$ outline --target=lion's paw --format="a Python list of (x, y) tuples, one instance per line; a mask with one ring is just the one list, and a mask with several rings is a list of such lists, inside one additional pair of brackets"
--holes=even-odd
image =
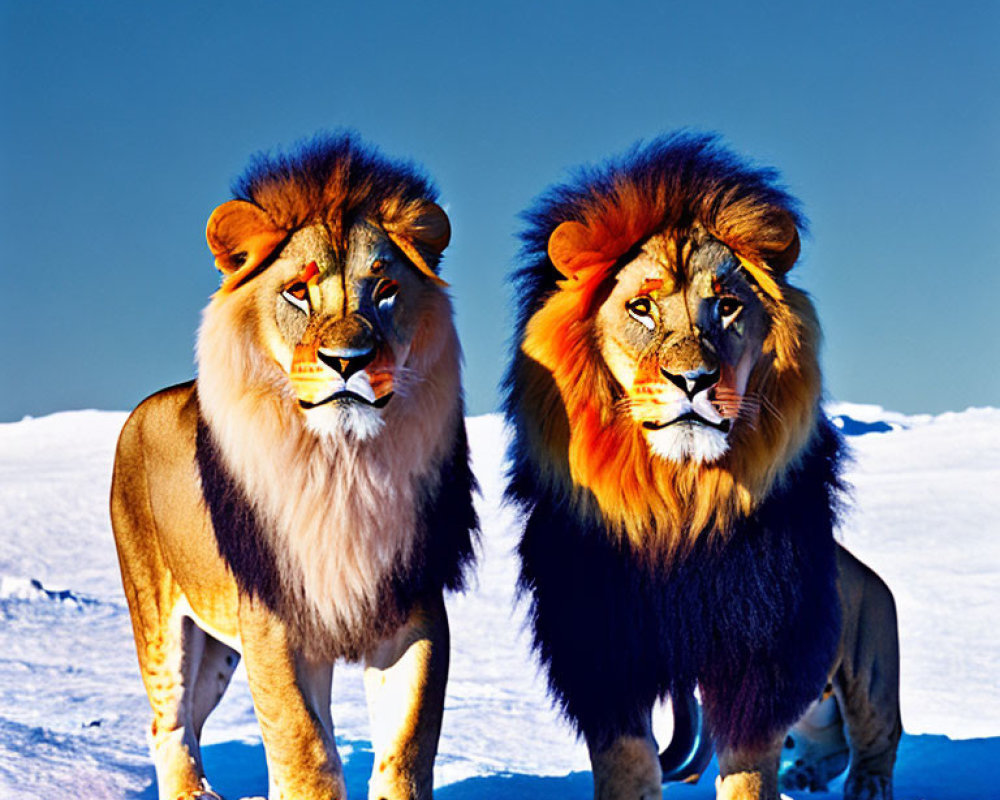
[(826, 791), (828, 782), (843, 773), (849, 763), (849, 752), (846, 748), (843, 750), (812, 758), (801, 755), (789, 760), (783, 760), (779, 780), (780, 789), (787, 790)]
[(845, 800), (893, 800), (893, 788), (891, 776), (879, 775), (850, 773), (845, 781), (843, 793)]

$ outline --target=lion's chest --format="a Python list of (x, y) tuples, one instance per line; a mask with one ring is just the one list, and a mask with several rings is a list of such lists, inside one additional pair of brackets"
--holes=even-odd
[(404, 570), (412, 554), (418, 526), (420, 491), (427, 478), (419, 474), (393, 474), (390, 463), (341, 454), (340, 459), (318, 450), (298, 463), (261, 462), (241, 475), (234, 475), (205, 427), (199, 428), (197, 453), (204, 497), (210, 513), (219, 550), (242, 592), (257, 597), (282, 618), (297, 635), (327, 655), (360, 655), (371, 641), (402, 620), (403, 604), (394, 601), (392, 575)]

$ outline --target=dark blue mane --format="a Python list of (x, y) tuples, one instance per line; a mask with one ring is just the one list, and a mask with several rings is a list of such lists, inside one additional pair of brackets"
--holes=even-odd
[(337, 130), (317, 134), (311, 138), (302, 140), (286, 151), (261, 151), (252, 156), (248, 166), (242, 175), (233, 181), (231, 189), (235, 198), (253, 202), (258, 190), (265, 184), (276, 180), (291, 181), (299, 185), (319, 188), (325, 185), (344, 162), (349, 163), (347, 187), (370, 186), (370, 194), (376, 200), (396, 195), (407, 201), (419, 199), (436, 200), (438, 196), (437, 188), (421, 167), (411, 160), (391, 159), (383, 155), (374, 147), (363, 142), (355, 131)]

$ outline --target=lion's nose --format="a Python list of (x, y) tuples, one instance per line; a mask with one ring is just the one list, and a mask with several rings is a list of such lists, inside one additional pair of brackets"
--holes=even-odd
[(661, 367), (661, 372), (665, 378), (684, 392), (691, 401), (697, 394), (712, 387), (720, 381), (720, 371), (718, 367), (710, 370), (704, 367), (680, 373), (672, 373)]
[(338, 373), (346, 381), (354, 374), (361, 370), (373, 361), (375, 356), (374, 347), (364, 350), (353, 348), (330, 348), (320, 347), (317, 352), (319, 359)]

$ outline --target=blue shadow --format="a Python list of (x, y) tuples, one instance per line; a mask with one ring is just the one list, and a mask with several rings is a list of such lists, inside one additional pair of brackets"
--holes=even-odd
[(893, 427), (889, 424), (883, 421), (864, 422), (850, 417), (844, 414), (839, 415), (835, 415), (832, 419), (837, 427), (844, 436), (859, 436), (872, 433), (883, 433), (892, 431)]
[(942, 735), (925, 734), (921, 735), (904, 735), (899, 749), (895, 774), (895, 797), (899, 800), (916, 800), (920, 798), (933, 798), (937, 800), (969, 800), (973, 798), (999, 798), (1000, 794), (996, 774), (996, 765), (1000, 763), (1000, 737), (954, 740)]
[[(268, 788), (266, 760), (262, 744), (237, 741), (202, 746), (202, 756), (206, 774), (214, 790), (228, 800), (251, 796), (266, 797)], [(367, 798), (367, 787), (374, 761), (372, 750), (369, 742), (338, 739), (337, 743), (343, 763), (349, 798)], [(154, 770), (151, 765), (148, 769), (149, 784), (143, 791), (129, 795), (129, 800), (157, 800), (157, 789)]]
[[(990, 766), (1000, 762), (1000, 737), (954, 741), (943, 735), (904, 735), (900, 745), (895, 777), (895, 796), (897, 800), (965, 800), (1000, 796)], [(503, 773), (471, 778), (438, 788), (435, 793), (436, 800), (591, 800), (593, 791), (590, 772), (575, 772), (559, 777), (514, 773)], [(262, 744), (233, 741), (203, 747), (205, 768), (214, 788), (229, 800), (250, 796), (267, 796), (266, 764)], [(362, 740), (337, 740), (343, 760), (349, 799), (360, 800), (367, 797), (367, 786), (373, 763), (373, 756), (369, 742)], [(718, 769), (714, 759), (699, 784), (692, 786), (676, 784), (665, 787), (664, 800), (710, 800), (715, 797), (714, 782)], [(832, 781), (827, 793), (794, 792), (788, 793), (795, 800), (840, 800), (843, 780)], [(150, 783), (142, 792), (130, 795), (131, 800), (156, 800), (156, 788), (151, 765), (148, 771)]]
[(471, 778), (435, 790), (435, 799), (440, 800), (532, 800), (589, 800), (594, 795), (590, 772), (575, 772), (565, 776), (550, 777), (511, 773), (503, 773), (487, 776)]

